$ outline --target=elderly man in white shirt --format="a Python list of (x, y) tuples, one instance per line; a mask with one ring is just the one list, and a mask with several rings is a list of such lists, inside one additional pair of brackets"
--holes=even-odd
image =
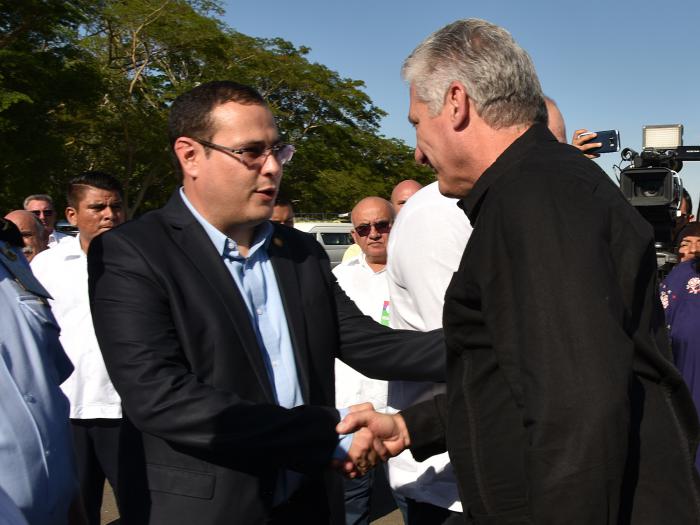
[(87, 172), (69, 182), (67, 219), (80, 230), (76, 242), (61, 243), (35, 257), (31, 264), (33, 272), (51, 295), (50, 304), (61, 330), (60, 340), (75, 369), (72, 375), (61, 386), (70, 402), (70, 418), (82, 497), (89, 524), (99, 525), (105, 476), (115, 490), (117, 486), (119, 433), (122, 419), (121, 400), (109, 379), (93, 327), (88, 293), (87, 251), (92, 239), (124, 221), (121, 186), (112, 176), (98, 172)]
[(36, 216), (45, 228), (47, 236), (48, 247), (52, 248), (56, 246), (60, 243), (74, 241), (73, 237), (55, 229), (55, 225), (57, 217), (52, 198), (46, 194), (35, 194), (27, 196), (23, 203), (23, 208)]
[[(355, 242), (361, 249), (361, 253), (353, 258), (335, 267), (333, 272), (344, 291), (355, 303), (362, 312), (380, 323), (388, 326), (390, 322), (390, 306), (385, 269), (387, 260), (387, 248), (389, 235), (394, 219), (394, 213), (391, 203), (379, 197), (367, 197), (358, 202), (352, 211), (351, 218), (354, 228), (351, 233)], [(341, 409), (363, 402), (371, 402), (376, 410), (383, 411), (387, 405), (387, 382), (368, 378), (337, 359), (335, 363), (336, 406)], [(369, 523), (369, 502), (375, 473), (371, 472), (360, 478), (345, 481), (346, 524), (351, 525)]]
[[(457, 205), (457, 200), (439, 194), (438, 183), (434, 182), (415, 193), (402, 209), (393, 228), (388, 250), (387, 280), (392, 308), (391, 327), (427, 331), (441, 327), (444, 295), (453, 274), (457, 269), (472, 230), (466, 215)], [(393, 490), (406, 498), (408, 524), (431, 524), (461, 522), (462, 505), (459, 499), (458, 488), (447, 453), (436, 455), (422, 462), (415, 461), (407, 449), (398, 456), (389, 460), (389, 481)], [(393, 412), (430, 398), (446, 389), (444, 384), (391, 381), (389, 385), (389, 409)]]

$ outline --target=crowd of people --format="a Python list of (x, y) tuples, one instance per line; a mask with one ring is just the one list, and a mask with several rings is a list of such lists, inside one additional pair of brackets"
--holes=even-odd
[(595, 135), (577, 128), (569, 145), (563, 118), (554, 101), (544, 95), (530, 57), (504, 29), (479, 19), (458, 20), (429, 36), (407, 58), (401, 71), (410, 88), (409, 118), (416, 131), (415, 161), (433, 169), (438, 180), (424, 187), (412, 180), (401, 181), (389, 196), (367, 196), (355, 204), (350, 215), (354, 247), (332, 272), (325, 251), (308, 235), (295, 229), (293, 203), (278, 199), (284, 165), (293, 159), (294, 147), (281, 141), (270, 107), (255, 89), (229, 80), (201, 84), (173, 101), (167, 131), (181, 183), (165, 207), (126, 222), (121, 185), (111, 174), (83, 172), (68, 183), (65, 218), (78, 231), (76, 238), (56, 230), (57, 213), (50, 195), (33, 194), (0, 222), (0, 297), (2, 301), (0, 374), (0, 522), (11, 524), (99, 524), (105, 479), (112, 487), (123, 524), (326, 523), (368, 524), (375, 485), (387, 483), (408, 525), (544, 523), (690, 524), (700, 522), (700, 480), (695, 461), (700, 431), (697, 409), (700, 405), (700, 229), (687, 192), (679, 202), (676, 243), (679, 262), (659, 287), (652, 229), (594, 162)]

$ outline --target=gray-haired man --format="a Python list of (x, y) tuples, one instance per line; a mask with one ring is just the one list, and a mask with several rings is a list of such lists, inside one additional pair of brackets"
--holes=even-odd
[(504, 29), (478, 19), (456, 21), (428, 37), (407, 59), (402, 70), (411, 87), (410, 119), (417, 131), (416, 159), (436, 170), (441, 194), (458, 198), (474, 229), (461, 262), (446, 292), (443, 320), (447, 348), (448, 392), (393, 416), (364, 412), (350, 414), (338, 431), (364, 424), (384, 440), (378, 450), (385, 456), (409, 447), (418, 460), (447, 448), (458, 479), (465, 515), (474, 523), (697, 523), (699, 518), (698, 475), (693, 464), (698, 438), (698, 420), (686, 388), (671, 362), (657, 292), (653, 232), (604, 173), (576, 149), (558, 142), (548, 129), (544, 98), (531, 60)]

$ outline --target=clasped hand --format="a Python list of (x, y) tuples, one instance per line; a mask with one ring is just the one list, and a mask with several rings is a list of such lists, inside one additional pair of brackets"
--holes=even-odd
[(385, 462), (390, 458), (397, 455), (410, 446), (410, 437), (404, 419), (399, 413), (391, 415), (376, 412), (370, 402), (349, 407), (349, 412), (346, 416), (336, 427), (336, 431), (340, 434), (354, 433), (351, 446), (346, 460), (337, 466), (346, 477), (354, 478), (365, 474), (381, 460)]

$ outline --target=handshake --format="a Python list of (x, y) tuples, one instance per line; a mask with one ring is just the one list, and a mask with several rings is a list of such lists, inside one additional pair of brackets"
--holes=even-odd
[(349, 407), (349, 412), (345, 417), (336, 427), (336, 431), (340, 434), (354, 433), (350, 448), (344, 461), (336, 460), (333, 466), (349, 478), (353, 478), (364, 475), (380, 461), (385, 462), (410, 447), (410, 437), (404, 420), (400, 413), (390, 415), (376, 412), (371, 403), (363, 403)]

